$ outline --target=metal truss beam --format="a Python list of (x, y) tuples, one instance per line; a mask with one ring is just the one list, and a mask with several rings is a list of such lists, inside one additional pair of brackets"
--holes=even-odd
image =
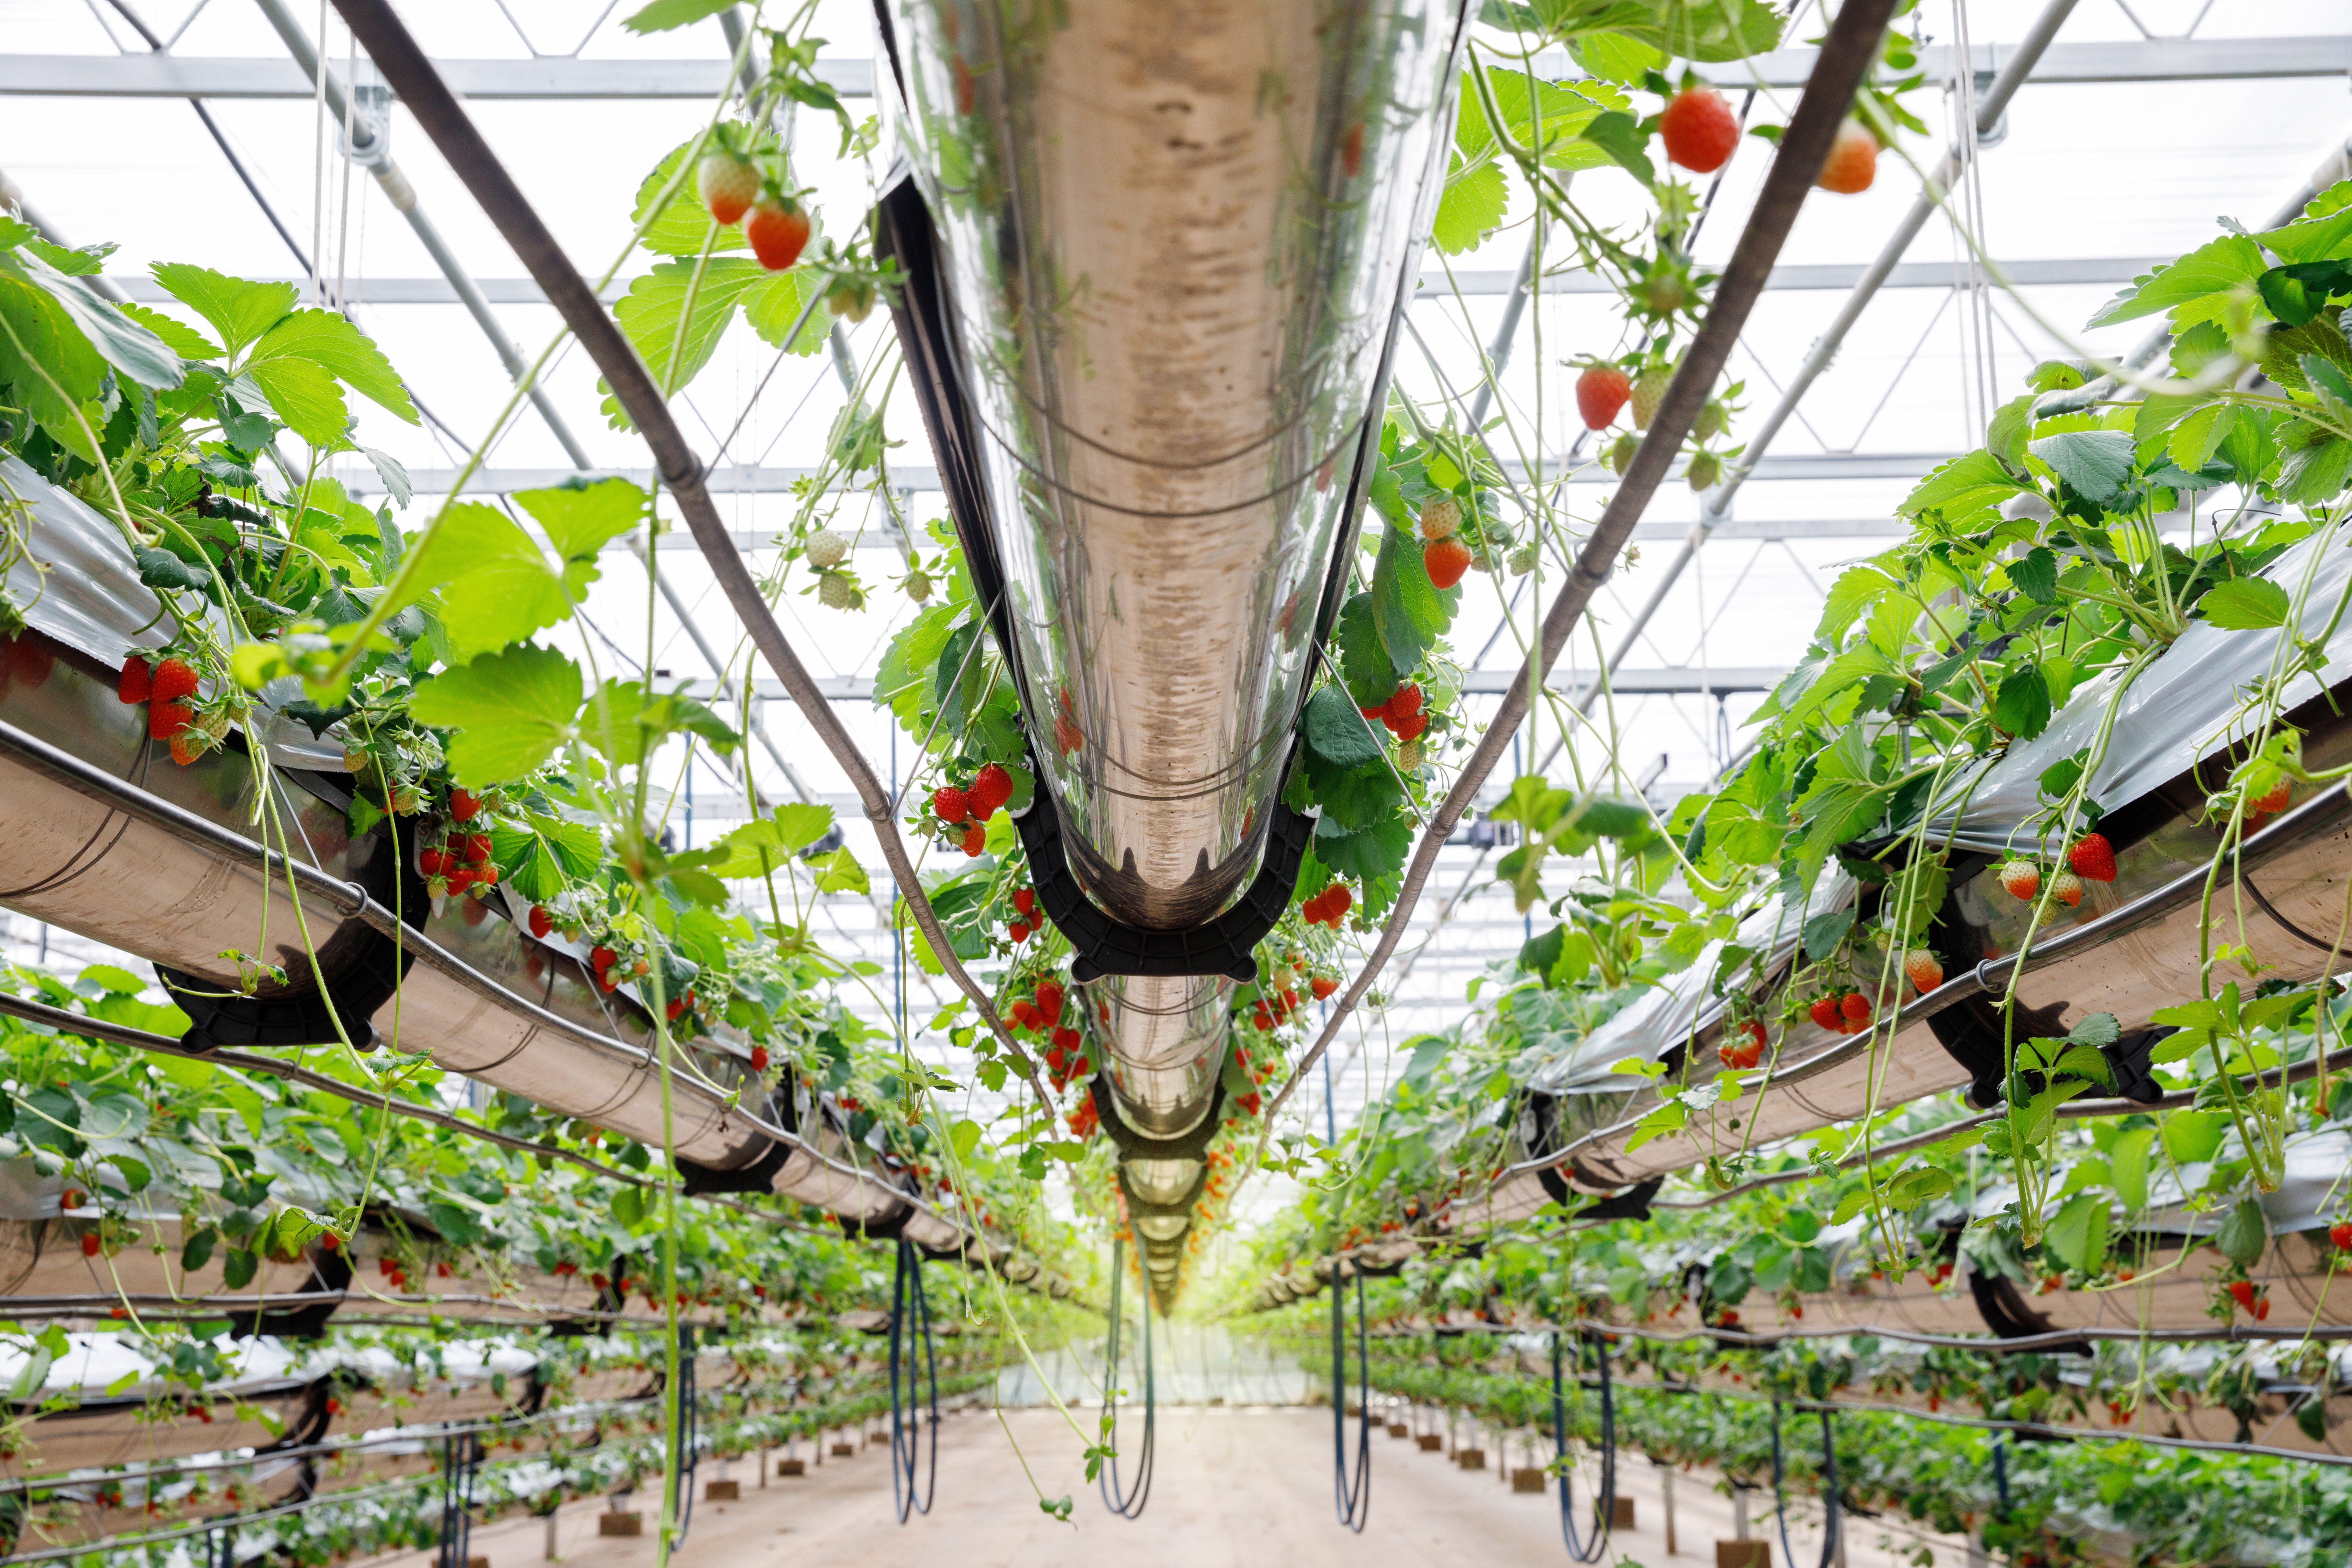
[[(1612, 680), (1612, 691), (1622, 696), (1661, 695), (1724, 695), (1770, 690), (1788, 672), (1784, 667), (1723, 667), (1702, 670), (1691, 667), (1621, 669)], [(872, 678), (861, 676), (817, 676), (815, 683), (827, 700), (836, 702), (871, 701), (873, 690)], [(1464, 690), (1470, 695), (1502, 695), (1511, 684), (1511, 671), (1478, 669), (1465, 673)], [(1581, 694), (1591, 679), (1588, 674), (1565, 669), (1555, 674), (1551, 689), (1565, 693)], [(791, 701), (781, 681), (763, 677), (753, 682), (751, 695), (760, 701)], [(712, 679), (698, 678), (685, 682), (687, 694), (707, 701), (725, 695)]]
[[(1920, 453), (1870, 453), (1776, 456), (1762, 458), (1749, 477), (1751, 482), (1802, 480), (1916, 479), (1958, 453), (1939, 451)], [(803, 467), (740, 465), (712, 469), (708, 481), (713, 496), (787, 493), (795, 481), (818, 470)], [(478, 470), (467, 486), (469, 492), (497, 494), (551, 487), (581, 475), (573, 468), (491, 468)], [(927, 492), (940, 489), (937, 469), (929, 465), (894, 464), (889, 471), (894, 486), (901, 491)], [(457, 470), (435, 467), (409, 472), (416, 495), (445, 495)], [(382, 481), (371, 470), (343, 477), (348, 493), (357, 498), (385, 494)], [(1606, 486), (1617, 483), (1617, 476), (1598, 464), (1590, 465), (1569, 481), (1577, 485)], [(621, 477), (641, 485), (650, 481), (650, 471), (642, 468), (589, 470), (586, 479)], [(1514, 461), (1504, 466), (1515, 479), (1525, 478), (1522, 466)], [(745, 535), (747, 547), (758, 547), (765, 539)]]
[[(2021, 286), (2121, 286), (2171, 259), (2161, 258), (2042, 258), (2003, 262), (2011, 278)], [(455, 286), (443, 278), (376, 278), (350, 282), (346, 296), (352, 302), (371, 305), (443, 305), (463, 303)], [(1503, 296), (1512, 289), (1516, 276), (1507, 270), (1463, 269), (1449, 275), (1441, 270), (1425, 271), (1420, 282), (1420, 299)], [(1774, 291), (1826, 291), (1852, 289), (1865, 270), (1864, 264), (1790, 265), (1773, 269), (1766, 287)], [(1899, 264), (1881, 287), (1890, 289), (1948, 289), (1956, 284), (1952, 263), (1937, 261)], [(492, 304), (545, 305), (544, 293), (528, 278), (483, 278), (473, 280), (482, 299)], [(1541, 289), (1548, 296), (1614, 295), (1614, 287), (1591, 273), (1579, 272), (1547, 277)], [(149, 278), (108, 279), (129, 300), (169, 306), (172, 298)], [(622, 279), (606, 289), (602, 297), (608, 305), (626, 294), (627, 282)]]
[[(2352, 35), (2238, 38), (2170, 38), (2053, 44), (2032, 69), (2032, 85), (2323, 78), (2352, 72)], [(0, 57), (0, 93), (16, 95), (310, 100), (313, 89), (292, 61), (267, 57), (21, 55)], [(483, 100), (709, 100), (726, 86), (729, 62), (723, 59), (550, 58), (440, 60), (436, 66), (460, 97)], [(1801, 87), (1810, 76), (1817, 51), (1792, 47), (1741, 62), (1700, 67), (1701, 73), (1726, 86)], [(845, 97), (871, 97), (876, 74), (870, 58), (834, 58), (818, 60), (816, 73)], [(1932, 82), (1949, 75), (1950, 50), (1932, 46), (1920, 51), (1920, 67)], [(1989, 73), (2003, 64), (2015, 46), (1991, 43), (1975, 48), (1974, 68)], [(1562, 54), (1538, 57), (1538, 73), (1563, 79), (1579, 74)]]

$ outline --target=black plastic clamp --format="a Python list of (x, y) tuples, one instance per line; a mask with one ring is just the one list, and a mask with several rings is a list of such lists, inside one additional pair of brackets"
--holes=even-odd
[[(1275, 799), (1266, 829), (1266, 847), (1258, 872), (1234, 907), (1203, 926), (1182, 931), (1149, 931), (1122, 924), (1091, 902), (1069, 868), (1059, 813), (1040, 784), (1030, 806), (1014, 816), (1040, 906), (1073, 947), (1072, 980), (1082, 984), (1108, 974), (1154, 976), (1223, 975), (1244, 984), (1258, 978), (1254, 950), (1286, 912), (1317, 822)], [(1026, 759), (1033, 775), (1039, 774), (1034, 752)]]

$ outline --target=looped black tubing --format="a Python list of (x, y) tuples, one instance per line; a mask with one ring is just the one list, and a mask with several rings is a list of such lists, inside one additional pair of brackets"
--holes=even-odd
[(1558, 1495), (1564, 1544), (1571, 1562), (1596, 1564), (1604, 1553), (1611, 1535), (1616, 1492), (1616, 1439), (1613, 1416), (1613, 1390), (1607, 1342), (1596, 1341), (1600, 1375), (1601, 1479), (1594, 1498), (1594, 1517), (1590, 1540), (1580, 1540), (1574, 1521), (1564, 1402), (1560, 1335), (1555, 1329), (1551, 1336), (1551, 1378), (1556, 1454), (1560, 1463)]
[[(471, 1431), (446, 1438), (443, 1446), (445, 1468), (442, 1502), (442, 1517), (436, 1557), (437, 1568), (466, 1568), (470, 1547), (471, 1510), (476, 1479), (484, 1451), (478, 1436)], [(225, 1559), (233, 1560), (233, 1532), (224, 1532), (223, 1545)]]
[(673, 1439), (676, 1491), (669, 1500), (672, 1516), (676, 1519), (675, 1534), (670, 1543), (672, 1551), (685, 1542), (690, 1524), (694, 1500), (694, 1484), (698, 1460), (698, 1400), (696, 1375), (695, 1331), (691, 1324), (681, 1323), (677, 1330), (679, 1376), (679, 1415)]
[[(1820, 1559), (1820, 1568), (1830, 1568), (1838, 1556), (1843, 1522), (1836, 1468), (1831, 1413), (1826, 1408), (1820, 1411), (1824, 1519), (1824, 1535)], [(1796, 1559), (1789, 1542), (1783, 1487), (1784, 1464), (1780, 1426), (1780, 1404), (1777, 1399), (1771, 1405), (1772, 1472), (1776, 1522), (1779, 1530), (1784, 1562), (1794, 1565)]]
[(1368, 1520), (1371, 1414), (1369, 1400), (1369, 1364), (1362, 1273), (1354, 1273), (1357, 1300), (1357, 1351), (1361, 1404), (1359, 1441), (1354, 1477), (1349, 1478), (1346, 1449), (1344, 1280), (1333, 1281), (1331, 1330), (1332, 1361), (1331, 1397), (1334, 1418), (1335, 1468), (1335, 1508), (1338, 1521), (1360, 1534)]
[[(929, 1513), (935, 1497), (939, 1415), (936, 1353), (919, 1258), (911, 1242), (902, 1236), (898, 1239), (888, 1342), (888, 1365), (891, 1404), (891, 1447), (894, 1510), (898, 1522), (906, 1524), (913, 1513)], [(926, 1444), (916, 1407), (920, 1380), (928, 1374), (929, 1442)], [(928, 1452), (929, 1470), (918, 1496), (917, 1475)]]
[(1114, 1238), (1113, 1268), (1109, 1299), (1106, 1373), (1104, 1381), (1103, 1428), (1111, 1442), (1111, 1451), (1097, 1473), (1098, 1491), (1107, 1509), (1129, 1521), (1139, 1520), (1147, 1504), (1155, 1467), (1156, 1443), (1156, 1381), (1150, 1323), (1150, 1293), (1148, 1288), (1139, 1292), (1142, 1331), (1144, 1384), (1144, 1423), (1132, 1489), (1123, 1487), (1119, 1474), (1116, 1426), (1122, 1314), (1121, 1298), (1124, 1275), (1124, 1237)]

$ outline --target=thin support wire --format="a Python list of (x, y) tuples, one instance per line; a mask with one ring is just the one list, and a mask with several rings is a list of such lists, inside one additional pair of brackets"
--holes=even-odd
[(1156, 1458), (1156, 1376), (1150, 1325), (1151, 1294), (1148, 1287), (1139, 1291), (1141, 1323), (1144, 1401), (1143, 1437), (1137, 1453), (1137, 1468), (1131, 1488), (1121, 1483), (1116, 1427), (1123, 1317), (1121, 1298), (1125, 1269), (1125, 1237), (1115, 1237), (1109, 1300), (1104, 1386), (1103, 1429), (1111, 1449), (1097, 1475), (1098, 1490), (1107, 1508), (1129, 1521), (1140, 1518), (1148, 1502)]

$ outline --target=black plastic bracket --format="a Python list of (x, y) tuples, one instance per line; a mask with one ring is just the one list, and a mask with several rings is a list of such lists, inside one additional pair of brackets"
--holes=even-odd
[(1131, 1128), (1120, 1116), (1104, 1074), (1098, 1072), (1089, 1080), (1088, 1089), (1102, 1129), (1117, 1149), (1121, 1159), (1204, 1160), (1207, 1147), (1219, 1129), (1226, 1093), (1221, 1072), (1213, 1086), (1210, 1106), (1199, 1125), (1191, 1131), (1172, 1139), (1154, 1139)]
[[(294, 1339), (318, 1339), (326, 1333), (329, 1322), (342, 1302), (332, 1299), (292, 1309), (227, 1313), (232, 1338), (248, 1338), (268, 1335)], [(302, 1289), (303, 1293), (341, 1293), (348, 1289), (352, 1275), (347, 1256), (341, 1250), (311, 1252), (312, 1278)]]
[(773, 1179), (790, 1156), (792, 1147), (781, 1142), (772, 1142), (764, 1153), (750, 1164), (725, 1170), (682, 1160), (677, 1162), (681, 1181), (680, 1192), (685, 1195), (772, 1194)]
[[(1260, 868), (1235, 905), (1205, 925), (1185, 931), (1150, 931), (1121, 924), (1092, 903), (1069, 868), (1059, 811), (1043, 789), (1014, 820), (1028, 858), (1031, 876), (1041, 907), (1075, 949), (1071, 978), (1081, 984), (1108, 974), (1148, 976), (1223, 975), (1244, 984), (1258, 977), (1254, 950), (1286, 912), (1317, 821), (1291, 809), (1277, 797), (1273, 803)], [(1026, 759), (1034, 775), (1038, 769), (1033, 753)]]
[(1120, 1187), (1130, 1216), (1192, 1218), (1193, 1205), (1205, 1187), (1209, 1173), (1204, 1166), (1182, 1198), (1173, 1204), (1160, 1204), (1139, 1198), (1129, 1185), (1124, 1169), (1119, 1172)]
[[(1664, 1177), (1658, 1176), (1625, 1188), (1577, 1212), (1574, 1217), (1580, 1221), (1645, 1220), (1651, 1216), (1651, 1203), (1662, 1187)], [(1553, 1171), (1547, 1167), (1541, 1173), (1549, 1176)], [(1546, 1181), (1547, 1191), (1551, 1190), (1551, 1181)], [(1555, 1194), (1556, 1201), (1566, 1201)]]
[[(222, 1047), (272, 1047), (332, 1044), (339, 1040), (338, 1021), (355, 1047), (367, 1051), (380, 1043), (371, 1018), (393, 997), (416, 953), (354, 918), (322, 937), (315, 959), (326, 983), (275, 995), (224, 994), (215, 982), (159, 964), (154, 969), (167, 995), (192, 1021), (180, 1044), (187, 1050), (204, 1052)], [(368, 899), (402, 910), (412, 926), (420, 925), (432, 902), (425, 881), (410, 862), (415, 850), (403, 829), (398, 854), (389, 835), (378, 835), (373, 861), (362, 879), (350, 884), (355, 909)], [(289, 980), (312, 980), (307, 954)]]

